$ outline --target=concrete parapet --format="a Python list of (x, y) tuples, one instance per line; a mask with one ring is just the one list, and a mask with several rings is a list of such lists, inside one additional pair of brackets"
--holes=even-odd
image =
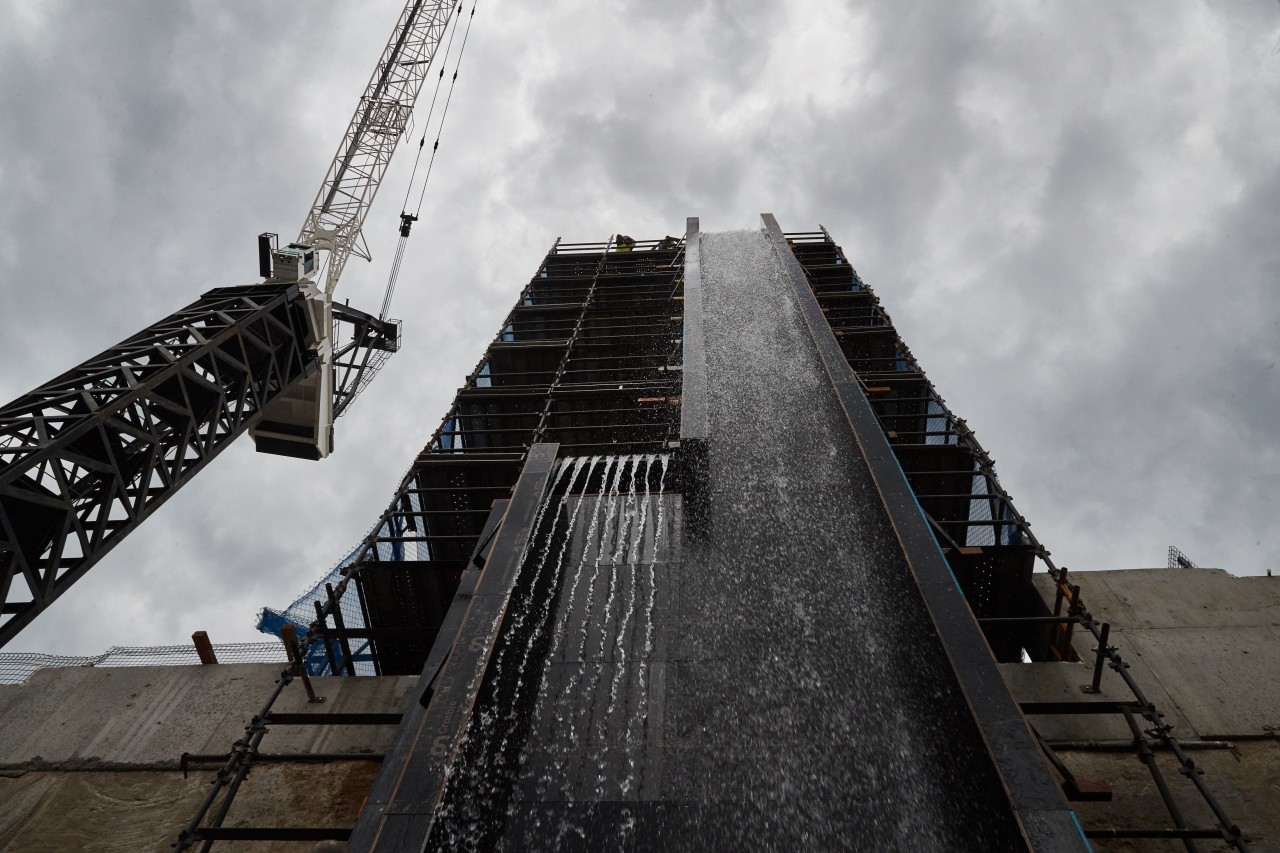
[[(176, 766), (181, 753), (224, 753), (243, 733), (248, 719), (266, 698), (282, 667), (277, 663), (208, 666), (46, 669), (35, 672), (23, 685), (0, 686), (0, 767), (35, 762), (46, 764), (73, 763), (83, 768), (92, 763)], [(411, 677), (353, 678), (331, 677), (312, 680), (326, 701), (312, 706), (299, 685), (287, 687), (273, 709), (280, 712), (401, 711), (415, 680)], [(263, 745), (273, 752), (373, 752), (382, 750), (392, 739), (393, 727), (290, 726), (273, 728)]]
[[(1280, 728), (1280, 653), (1280, 577), (1236, 577), (1217, 569), (1141, 569), (1137, 570), (1077, 573), (1072, 580), (1082, 586), (1082, 599), (1095, 618), (1112, 624), (1110, 644), (1118, 648), (1141, 687), (1176, 727), (1177, 736), (1211, 739), (1269, 736)], [(1057, 676), (1029, 675), (1017, 665), (1005, 665), (1006, 677), (1024, 683), (1028, 689), (1041, 682), (1070, 681), (1079, 677), (1062, 675), (1070, 665), (1041, 664), (1038, 669), (1062, 668)], [(1090, 632), (1077, 630), (1074, 648), (1083, 661), (1092, 662), (1096, 644)], [(1126, 698), (1120, 678), (1109, 670), (1103, 676), (1103, 692)], [(1053, 586), (1047, 574), (1034, 578), (1042, 597), (1052, 604)]]
[[(1081, 586), (1082, 600), (1095, 619), (1111, 624), (1109, 644), (1117, 648), (1137, 684), (1173, 727), (1173, 734), (1184, 744), (1227, 814), (1240, 825), (1253, 850), (1280, 850), (1280, 739), (1280, 679), (1280, 577), (1235, 577), (1218, 569), (1143, 569), (1137, 570), (1075, 573), (1072, 582)], [(1029, 719), (1045, 739), (1061, 744), (1058, 754), (1077, 777), (1105, 779), (1115, 792), (1112, 801), (1074, 804), (1089, 826), (1165, 826), (1170, 820), (1149, 773), (1135, 750), (1125, 748), (1133, 737), (1122, 717), (1114, 714), (1035, 715)], [(1091, 681), (1096, 642), (1091, 632), (1076, 629), (1073, 646), (1081, 661), (1065, 663), (1001, 664), (1002, 672), (1018, 702), (1133, 701), (1133, 696), (1115, 671), (1104, 669), (1100, 694), (1089, 695), (1079, 689)], [(1212, 827), (1215, 822), (1205, 803), (1182, 778), (1174, 755), (1157, 744), (1154, 759), (1170, 785), (1171, 793), (1191, 826)], [(1180, 843), (1151, 841), (1097, 841), (1099, 850), (1181, 850)], [(1056, 590), (1047, 574), (1033, 580), (1043, 599), (1052, 607)]]
[[(205, 666), (49, 669), (37, 671), (22, 685), (0, 686), (0, 850), (167, 850), (196, 809), (214, 771), (207, 767), (192, 770), (187, 779), (178, 771), (182, 753), (226, 754), (271, 690), (281, 668), (278, 663)], [(337, 760), (318, 764), (265, 764), (257, 766), (230, 813), (227, 826), (352, 826), (379, 764), (368, 760)], [(300, 683), (285, 688), (272, 711), (292, 713), (401, 712), (410, 700), (415, 676), (374, 678), (313, 678), (324, 703), (310, 704)], [(395, 735), (395, 726), (274, 726), (263, 740), (263, 753), (349, 753), (354, 757), (385, 751)], [(310, 850), (310, 843), (255, 845), (254, 850)]]

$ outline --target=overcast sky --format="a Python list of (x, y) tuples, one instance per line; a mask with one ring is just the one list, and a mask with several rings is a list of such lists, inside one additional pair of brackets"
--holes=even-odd
[[(287, 604), (365, 534), (553, 240), (600, 241), (619, 231), (641, 238), (680, 233), (691, 214), (709, 231), (756, 227), (760, 211), (774, 212), (787, 231), (827, 227), (881, 298), (933, 382), (993, 455), (1005, 486), (1058, 562), (1080, 570), (1160, 566), (1171, 543), (1198, 563), (1248, 575), (1280, 568), (1277, 492), (1280, 470), (1280, 5), (1273, 0), (1082, 2), (899, 0), (856, 2), (480, 0), (421, 223), (414, 228), (392, 313), (405, 319), (405, 346), (338, 425), (336, 455), (320, 464), (256, 454), (247, 438), (228, 450), (5, 650), (93, 653), (112, 645), (180, 643), (202, 628), (216, 641), (253, 640), (256, 609)], [(399, 0), (202, 0), (195, 2), (0, 0), (0, 398), (9, 401), (211, 289), (255, 281), (258, 232), (296, 233), (402, 4)], [(338, 296), (377, 312), (413, 152), (402, 148), (366, 228), (376, 261), (350, 263)]]

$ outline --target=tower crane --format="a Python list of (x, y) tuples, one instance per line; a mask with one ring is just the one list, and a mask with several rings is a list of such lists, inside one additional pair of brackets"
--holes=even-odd
[(248, 430), (260, 451), (319, 460), (332, 451), (332, 425), (399, 343), (399, 324), (334, 302), (337, 284), (350, 256), (372, 260), (361, 229), (451, 19), (461, 8), (460, 0), (408, 0), (350, 121), (296, 241), (280, 248), (273, 233), (258, 237), (260, 284), (212, 289), (196, 301), (0, 409), (0, 648), (8, 642), (232, 441)]

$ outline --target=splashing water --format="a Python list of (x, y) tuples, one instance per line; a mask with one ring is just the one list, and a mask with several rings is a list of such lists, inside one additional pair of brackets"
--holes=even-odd
[[(619, 752), (625, 772), (614, 782), (624, 796), (636, 788), (636, 745), (643, 740), (648, 688), (648, 657), (654, 648), (655, 570), (664, 542), (664, 489), (670, 457), (657, 454), (566, 458), (557, 464), (547, 496), (538, 512), (499, 638), (461, 748), (462, 759), (452, 769), (449, 791), (439, 810), (432, 836), (446, 846), (487, 847), (501, 831), (502, 813), (522, 775), (530, 775), (535, 799), (569, 798), (585, 783), (596, 800), (604, 798), (609, 755)], [(534, 763), (524, 745), (534, 724), (553, 734), (552, 740), (569, 748)], [(565, 818), (541, 839), (582, 836), (583, 828)], [(623, 686), (637, 684), (639, 701), (623, 706)], [(622, 713), (621, 725), (609, 722)], [(563, 679), (552, 683), (559, 668)]]
[(663, 494), (669, 459), (659, 455), (603, 456), (562, 461), (529, 545), (466, 736), (433, 832), (434, 848), (663, 847), (667, 849), (841, 849), (867, 845), (890, 849), (1017, 849), (1020, 837), (1012, 817), (992, 805), (1005, 800), (899, 549), (776, 254), (756, 231), (704, 236), (701, 248), (710, 424), (708, 498), (696, 525), (683, 525), (681, 499)]

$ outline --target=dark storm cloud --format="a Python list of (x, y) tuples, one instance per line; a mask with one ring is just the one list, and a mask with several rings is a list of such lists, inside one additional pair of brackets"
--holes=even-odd
[(1216, 562), (1240, 571), (1274, 567), (1276, 544), (1266, 519), (1276, 509), (1275, 476), (1280, 467), (1274, 416), (1280, 409), (1280, 380), (1275, 373), (1277, 320), (1280, 310), (1274, 284), (1280, 274), (1280, 252), (1274, 240), (1280, 217), (1275, 201), (1280, 184), (1274, 169), (1189, 239), (1147, 270), (1139, 287), (1116, 298), (1115, 309), (1124, 312), (1121, 336), (1077, 376), (1068, 376), (1055, 387), (1060, 411), (1075, 412), (1087, 428), (1061, 432), (1060, 438), (1080, 467), (1077, 477), (1093, 476), (1109, 489), (1086, 502), (1096, 523), (1100, 523), (1099, 544), (1123, 539), (1131, 527), (1167, 531), (1188, 549), (1217, 554)]
[[(534, 5), (481, 0), (421, 220), (411, 240), (393, 312), (405, 319), (405, 347), (339, 425), (335, 457), (314, 466), (231, 448), (19, 639), (24, 648), (94, 651), (108, 644), (178, 642), (199, 627), (221, 640), (250, 639), (255, 608), (289, 601), (364, 534), (552, 240), (676, 234), (691, 214), (708, 230), (750, 227), (769, 209), (791, 230), (826, 225), (880, 295), (933, 380), (997, 458), (1003, 480), (1054, 555), (1076, 568), (1159, 565), (1167, 543), (1240, 574), (1280, 566), (1280, 541), (1270, 531), (1280, 464), (1276, 433), (1280, 175), (1276, 4), (932, 2), (554, 2)], [(396, 16), (399, 4), (201, 2), (18, 4), (0, 49), (0, 395), (8, 400), (212, 288), (254, 279), (253, 236), (267, 229), (292, 238)], [(412, 161), (409, 147), (394, 162), (366, 231), (378, 263), (349, 265), (339, 295), (367, 308), (380, 300)]]

